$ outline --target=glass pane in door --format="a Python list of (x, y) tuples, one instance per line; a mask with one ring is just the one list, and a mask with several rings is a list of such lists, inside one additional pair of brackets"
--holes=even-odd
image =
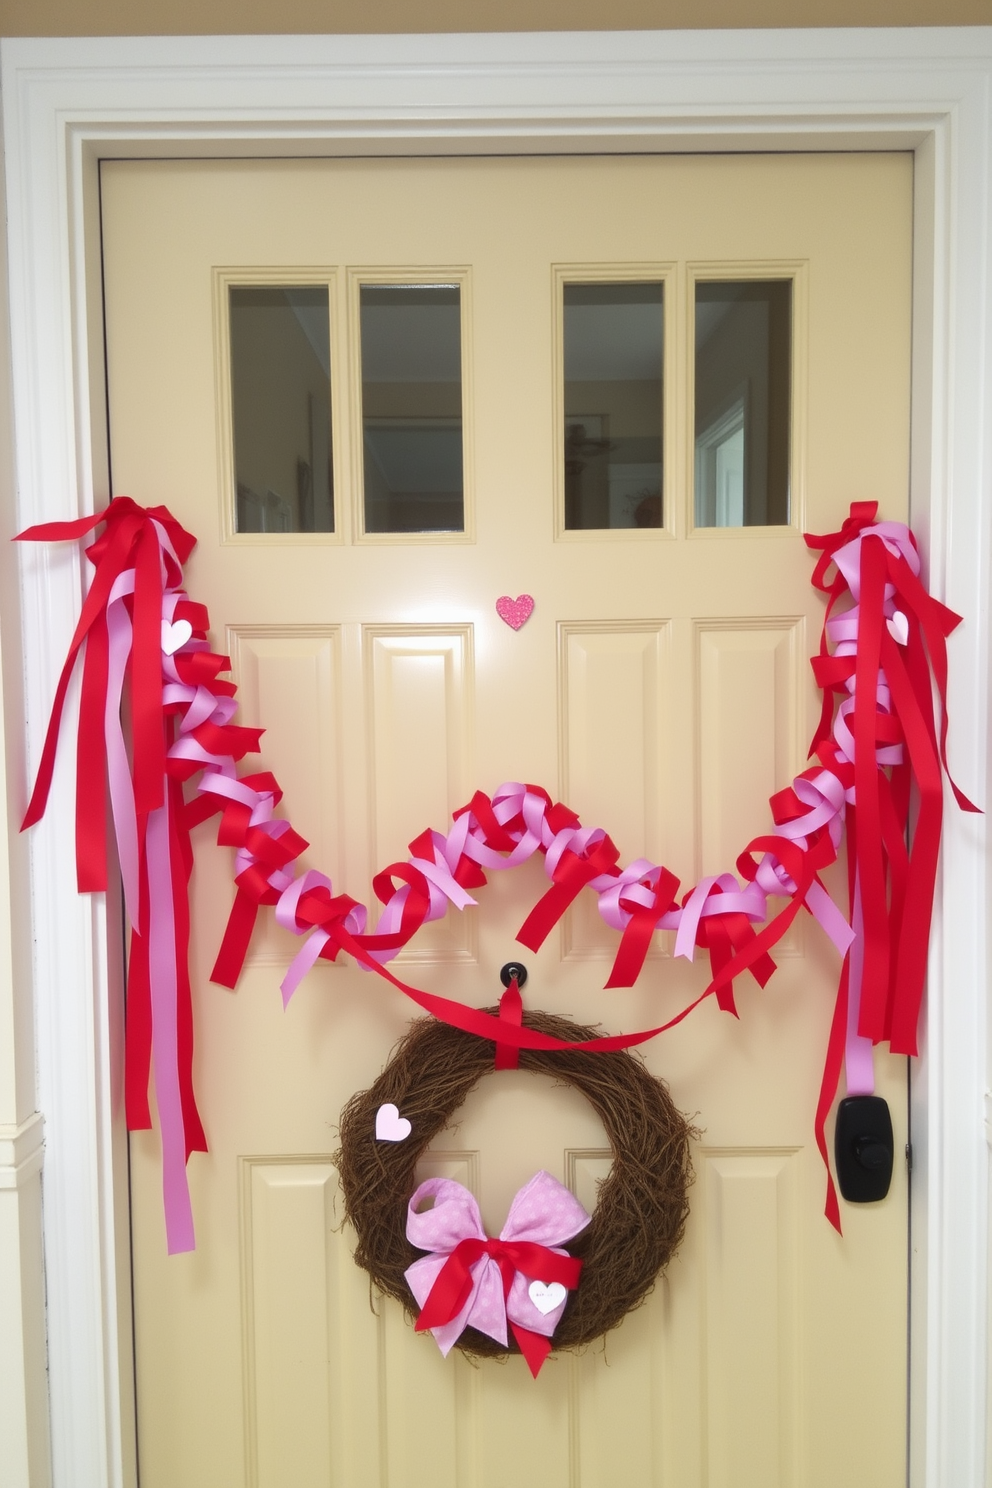
[(738, 527), (788, 524), (790, 517), (790, 485), (792, 280), (697, 282), (695, 288), (695, 417), (694, 494), (696, 527)]
[(460, 286), (445, 284), (363, 284), (360, 288), (361, 362), (364, 499), (364, 528), (367, 533), (463, 532), (464, 528), (464, 494), (462, 418)]
[(662, 438), (663, 287), (662, 283), (598, 282), (563, 285), (565, 530), (660, 527), (662, 523)]
[(328, 286), (232, 285), (229, 290), (231, 389), (236, 497), (236, 531), (240, 533), (273, 532), (334, 532), (334, 515), (330, 389), (331, 385)]

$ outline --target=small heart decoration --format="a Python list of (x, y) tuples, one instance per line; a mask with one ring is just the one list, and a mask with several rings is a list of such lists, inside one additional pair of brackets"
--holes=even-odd
[(515, 599), (506, 595), (499, 597), (496, 602), (496, 610), (501, 619), (515, 631), (519, 630), (528, 620), (534, 609), (535, 602), (532, 596), (528, 594), (521, 594)]
[(380, 1141), (388, 1141), (397, 1142), (405, 1140), (410, 1134), (412, 1129), (411, 1123), (407, 1118), (401, 1117), (395, 1104), (386, 1103), (379, 1107), (376, 1116), (376, 1139)]
[(163, 619), (161, 627), (161, 649), (167, 655), (172, 656), (192, 638), (192, 624), (187, 620), (183, 619), (173, 622)]
[(566, 1289), (563, 1284), (555, 1282), (548, 1285), (536, 1279), (528, 1286), (528, 1294), (533, 1304), (542, 1315), (546, 1316), (556, 1309), (566, 1298)]
[(897, 610), (886, 622), (887, 629), (895, 641), (902, 646), (906, 646), (908, 639), (908, 617), (902, 612)]

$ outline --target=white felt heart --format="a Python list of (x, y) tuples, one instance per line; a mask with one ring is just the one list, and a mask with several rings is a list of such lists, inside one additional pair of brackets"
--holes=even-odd
[(163, 619), (161, 627), (161, 649), (165, 654), (170, 656), (176, 653), (192, 637), (192, 624), (187, 620), (183, 619), (173, 622)]
[(407, 1118), (401, 1117), (395, 1104), (386, 1103), (379, 1107), (376, 1117), (376, 1140), (397, 1142), (404, 1140), (410, 1135), (412, 1128), (411, 1123)]
[(903, 612), (897, 610), (886, 622), (887, 628), (890, 634), (899, 645), (906, 646), (908, 639), (908, 618)]
[(534, 598), (528, 594), (521, 594), (515, 599), (506, 595), (500, 597), (496, 602), (496, 610), (501, 619), (515, 631), (520, 629), (530, 616), (534, 608)]
[(566, 1288), (560, 1283), (555, 1282), (548, 1285), (538, 1280), (530, 1283), (528, 1290), (529, 1297), (533, 1304), (541, 1314), (546, 1316), (556, 1309), (564, 1300), (566, 1296)]

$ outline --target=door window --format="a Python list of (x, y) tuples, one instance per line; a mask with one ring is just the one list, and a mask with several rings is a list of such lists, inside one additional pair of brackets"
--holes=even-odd
[(464, 483), (461, 357), (461, 290), (458, 284), (375, 284), (360, 285), (360, 317), (363, 478), (363, 524), (365, 533), (464, 532)]
[(564, 282), (563, 289), (564, 439), (565, 530), (662, 527), (663, 371), (663, 283), (607, 282)]
[(792, 280), (696, 280), (694, 313), (694, 515), (696, 528), (787, 525), (790, 520), (790, 475), (792, 351)]
[(229, 286), (229, 327), (235, 495), (235, 530), (240, 533), (334, 532), (335, 525), (332, 456), (330, 330), (327, 285), (233, 284)]

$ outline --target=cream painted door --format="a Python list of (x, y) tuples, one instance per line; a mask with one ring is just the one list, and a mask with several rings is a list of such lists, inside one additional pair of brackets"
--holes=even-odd
[[(102, 169), (113, 490), (168, 507), (200, 538), (187, 578), (233, 660), (245, 722), (266, 726), (262, 760), (286, 786), (285, 809), (336, 886), (368, 901), (372, 874), (481, 788), (513, 779), (537, 781), (615, 838), (625, 862), (642, 853), (690, 880), (726, 868), (768, 821), (766, 798), (801, 769), (817, 706), (807, 661), (822, 622), (801, 532), (836, 529), (852, 499), (878, 498), (885, 516), (905, 517), (907, 497), (911, 170), (908, 156), (110, 163)], [(342, 1103), (376, 1076), (415, 1009), (354, 967), (318, 965), (284, 1014), (277, 986), (296, 942), (267, 924), (234, 995), (207, 982), (232, 895), (230, 857), (201, 829), (193, 887), (198, 1090), (212, 1152), (190, 1163), (198, 1250), (166, 1258), (156, 1137), (132, 1139), (134, 1278), (141, 1481), (145, 1488), (504, 1488), (893, 1488), (904, 1480), (907, 1179), (900, 1163), (884, 1204), (843, 1210), (845, 1238), (828, 1227), (811, 1126), (838, 965), (812, 922), (791, 932), (767, 991), (741, 982), (739, 1023), (709, 1003), (644, 1053), (700, 1128), (686, 1244), (647, 1305), (583, 1356), (553, 1358), (535, 1383), (520, 1359), (476, 1368), (414, 1333), (395, 1304), (370, 1301), (340, 1219), (331, 1155)], [(356, 513), (361, 474), (356, 293), (362, 278), (461, 283), (467, 537), (362, 538)], [(337, 534), (234, 536), (225, 304), (228, 282), (327, 283), (330, 295)], [(560, 282), (613, 276), (665, 282), (665, 529), (562, 533)], [(692, 530), (692, 276), (794, 278), (791, 527)], [(608, 1161), (603, 1134), (579, 1097), (517, 1071), (484, 1080), (434, 1161), (477, 1189), (492, 1233), (516, 1187), (543, 1165), (592, 1203)], [(619, 1031), (658, 1023), (692, 996), (708, 975), (656, 947), (635, 990), (603, 992), (614, 941), (583, 908), (528, 963), (526, 1002)], [(479, 1005), (496, 1000), (500, 964), (521, 954), (513, 935), (545, 883), (533, 864), (493, 879), (477, 909), (422, 934), (400, 971), (420, 985)], [(901, 1153), (906, 1136), (903, 1063), (878, 1059)], [(534, 615), (516, 634), (495, 616), (497, 596), (533, 594)]]

